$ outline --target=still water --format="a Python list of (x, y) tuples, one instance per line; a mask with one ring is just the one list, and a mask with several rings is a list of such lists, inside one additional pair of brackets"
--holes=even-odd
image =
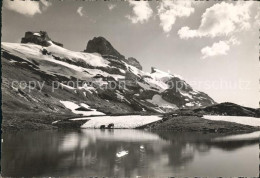
[(236, 176), (258, 176), (259, 168), (259, 151), (258, 140), (259, 132), (249, 135), (224, 136), (212, 134), (203, 134), (163, 132), (150, 132), (138, 130), (99, 130), (84, 129), (77, 131), (48, 131), (3, 133), (1, 168), (2, 168), (2, 176), (85, 176), (83, 177), (98, 176), (134, 177), (139, 176), (161, 177), (174, 176), (210, 176), (214, 177), (219, 176), (227, 177)]

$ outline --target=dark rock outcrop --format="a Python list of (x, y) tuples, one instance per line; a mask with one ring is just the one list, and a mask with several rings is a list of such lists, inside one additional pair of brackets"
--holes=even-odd
[(140, 65), (139, 61), (136, 61), (138, 60), (132, 57), (129, 57), (127, 60), (127, 62), (128, 64), (133, 66), (139, 69), (140, 70), (142, 70), (142, 66)]
[(38, 32), (33, 32), (29, 31), (25, 33), (25, 37), (22, 38), (21, 43), (32, 43), (37, 44), (42, 46), (47, 47), (51, 45), (49, 42), (50, 41), (51, 41), (55, 44), (59, 46), (63, 47), (63, 44), (56, 42), (51, 40), (47, 33), (47, 32), (42, 31)]
[(177, 106), (180, 107), (184, 105), (185, 105), (185, 96), (181, 95), (179, 91), (174, 89), (168, 89), (162, 93), (162, 98), (166, 101), (172, 103), (173, 103)]
[(108, 41), (103, 37), (94, 37), (92, 40), (88, 41), (87, 48), (83, 51), (85, 52), (92, 53), (96, 53), (94, 52), (101, 54), (103, 56), (112, 56), (117, 58), (118, 59), (124, 59), (125, 57), (118, 52), (111, 44), (109, 41)]
[(151, 73), (155, 73), (156, 72), (155, 68), (156, 69), (155, 67), (151, 67)]

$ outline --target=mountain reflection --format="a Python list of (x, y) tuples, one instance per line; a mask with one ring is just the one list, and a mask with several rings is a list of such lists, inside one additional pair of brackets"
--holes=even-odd
[(7, 133), (3, 133), (2, 156), (2, 175), (5, 176), (104, 176), (131, 177), (143, 175), (156, 176), (161, 176), (185, 174), (185, 169), (194, 162), (194, 158), (196, 154), (203, 155), (208, 154), (212, 148), (219, 148), (223, 150), (229, 150), (238, 149), (247, 145), (253, 145), (257, 143), (257, 139), (246, 141), (241, 140), (231, 141), (220, 140), (216, 141), (213, 140), (220, 135), (208, 134), (199, 134), (164, 132), (153, 133), (139, 130), (85, 130), (76, 131), (51, 131)]

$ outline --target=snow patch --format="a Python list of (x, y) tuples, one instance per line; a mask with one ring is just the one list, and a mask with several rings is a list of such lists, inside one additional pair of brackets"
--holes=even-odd
[(217, 121), (223, 121), (232, 122), (240, 124), (252, 126), (256, 126), (256, 127), (260, 126), (260, 118), (251, 117), (239, 116), (222, 116), (204, 115), (203, 118), (205, 119)]
[(27, 62), (32, 63), (32, 59), (38, 62), (40, 66), (38, 66), (40, 70), (45, 72), (50, 75), (55, 75), (57, 74), (69, 78), (72, 76), (79, 79), (86, 80), (95, 76), (99, 74), (100, 75), (106, 77), (112, 77), (116, 80), (120, 79), (124, 79), (125, 77), (121, 75), (110, 74), (101, 70), (97, 69), (91, 69), (78, 66), (77, 65), (68, 63), (63, 61), (57, 60), (52, 56), (53, 55), (60, 58), (65, 58), (74, 62), (86, 63), (88, 65), (96, 67), (108, 67), (110, 62), (102, 58), (100, 55), (80, 52), (71, 51), (61, 47), (54, 44), (50, 41), (52, 45), (44, 48), (52, 54), (50, 55), (43, 55), (42, 52), (43, 47), (39, 45), (34, 44), (30, 44), (10, 43), (2, 42), (2, 48), (10, 53), (23, 59)]
[(83, 128), (100, 128), (101, 125), (106, 125), (106, 126), (112, 123), (114, 124), (114, 128), (134, 128), (138, 127), (154, 122), (162, 119), (161, 117), (157, 116), (149, 116), (133, 115), (130, 115), (126, 116), (110, 116), (92, 117), (80, 118), (70, 119), (73, 120), (86, 120), (86, 119), (90, 120), (81, 126)]
[[(99, 115), (105, 115), (104, 113), (100, 112), (95, 109), (91, 109), (89, 108), (91, 107), (83, 103), (81, 103), (79, 107), (79, 105), (78, 105), (70, 101), (60, 101), (66, 108), (70, 109), (73, 113), (78, 114), (82, 114), (84, 116)], [(80, 106), (88, 109), (92, 110), (90, 111), (77, 111), (76, 109), (80, 107)]]
[(71, 51), (69, 50), (54, 44), (50, 41), (49, 43), (51, 43), (51, 46), (47, 47), (46, 46), (47, 51), (52, 53), (53, 54), (58, 56), (58, 57), (70, 59), (71, 61), (78, 62), (86, 62), (84, 63), (89, 64), (92, 66), (98, 66), (107, 67), (109, 63), (108, 61), (103, 59), (100, 55), (87, 53), (83, 52), (77, 52)]
[(62, 83), (60, 83), (61, 87), (64, 88), (72, 90), (73, 90), (77, 89), (68, 85), (66, 85)]
[(181, 90), (180, 93), (184, 96), (189, 97), (187, 98), (193, 99), (193, 98), (190, 94), (182, 92)]
[(154, 67), (154, 71), (156, 72), (150, 74), (150, 76), (154, 79), (158, 81), (166, 82), (170, 79), (174, 77), (172, 74), (166, 72), (160, 71), (162, 70), (156, 69)]
[(186, 103), (185, 105), (190, 107), (193, 106), (194, 106), (194, 104), (190, 102), (191, 103)]
[(125, 74), (126, 72), (124, 70), (119, 68), (119, 70), (120, 72)]
[(40, 33), (33, 33), (33, 35), (41, 37)]

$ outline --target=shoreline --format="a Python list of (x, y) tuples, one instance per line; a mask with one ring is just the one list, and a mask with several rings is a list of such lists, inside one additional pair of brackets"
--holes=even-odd
[[(219, 121), (215, 121), (209, 120), (196, 116), (178, 116), (170, 115), (154, 114), (150, 114), (131, 113), (130, 115), (153, 116), (162, 116), (164, 119), (133, 128), (136, 129), (156, 131), (168, 131), (181, 133), (182, 132), (212, 133), (226, 133), (231, 134), (248, 133), (260, 130), (260, 127), (256, 127), (234, 123), (234, 122)], [(76, 121), (70, 119), (77, 118), (86, 118), (91, 117), (89, 116), (63, 115), (51, 114), (19, 113), (3, 113), (3, 117), (6, 118), (2, 120), (2, 131), (5, 132), (12, 131), (33, 130), (37, 131), (44, 130), (64, 130), (69, 129), (73, 130), (84, 129), (80, 127), (90, 120), (86, 119), (87, 120), (80, 120)], [(130, 116), (127, 114), (116, 114), (114, 115), (105, 115), (108, 116)], [(58, 120), (62, 121), (58, 124), (52, 124), (53, 122)], [(99, 117), (101, 116), (90, 116), (92, 117)]]

